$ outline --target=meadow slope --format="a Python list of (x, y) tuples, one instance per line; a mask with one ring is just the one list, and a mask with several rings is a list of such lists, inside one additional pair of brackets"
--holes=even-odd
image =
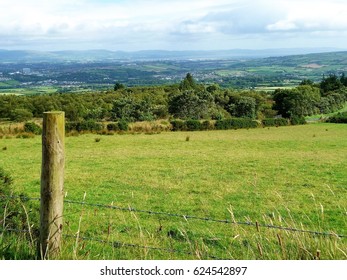
[[(310, 124), (310, 125), (222, 131), (188, 132), (168, 132), (157, 134), (129, 134), (106, 136), (88, 134), (66, 138), (66, 161), (65, 188), (67, 200), (82, 201), (86, 193), (85, 203), (111, 205), (152, 211), (238, 221), (246, 221), (263, 225), (271, 224), (288, 227), (347, 235), (347, 142), (347, 130), (345, 125), (327, 124)], [(73, 240), (67, 241), (62, 258), (95, 259), (105, 258), (136, 259), (164, 259), (207, 258), (212, 255), (222, 258), (251, 259), (314, 259), (319, 250), (319, 257), (330, 259), (347, 259), (347, 247), (346, 238), (312, 236), (308, 234), (283, 231), (272, 229), (224, 225), (208, 221), (193, 221), (176, 217), (170, 217), (136, 212), (116, 211), (86, 205), (82, 212), (81, 205), (65, 203), (66, 233), (72, 236), (79, 230), (82, 235), (95, 239), (100, 239), (139, 245), (134, 247), (109, 248), (94, 241), (77, 243)], [(38, 136), (32, 139), (0, 139), (0, 166), (10, 173), (14, 180), (14, 189), (31, 197), (39, 197), (41, 154), (41, 140)], [(175, 254), (151, 249), (151, 247), (169, 248), (180, 253)]]

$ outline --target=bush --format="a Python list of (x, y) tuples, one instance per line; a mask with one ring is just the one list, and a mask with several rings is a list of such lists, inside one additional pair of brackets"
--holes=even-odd
[(77, 122), (66, 122), (65, 125), (65, 131), (68, 132), (77, 131), (76, 126), (77, 128)]
[(342, 112), (344, 113), (339, 113), (335, 115), (328, 118), (327, 121), (327, 122), (332, 123), (347, 123), (347, 112)]
[(231, 119), (217, 120), (215, 125), (215, 129), (222, 130), (231, 129), (250, 128), (255, 128), (259, 125), (258, 124), (256, 121), (249, 118), (235, 118)]
[(120, 131), (127, 131), (129, 129), (129, 125), (127, 121), (125, 120), (120, 120), (118, 123), (118, 127)]
[(288, 123), (288, 119), (282, 118), (267, 118), (262, 121), (263, 126), (267, 127), (274, 126), (286, 126), (290, 123)]
[(202, 130), (202, 125), (200, 121), (196, 120), (187, 120), (185, 123), (186, 127), (188, 131), (197, 131)]
[(24, 124), (24, 131), (30, 133), (34, 133), (32, 134), (38, 135), (42, 134), (42, 128), (40, 126), (33, 122), (28, 122)]
[(202, 122), (201, 127), (202, 130), (213, 130), (214, 128), (214, 123), (210, 121), (206, 120)]
[(14, 109), (11, 113), (10, 118), (12, 121), (21, 122), (23, 122), (31, 119), (33, 116), (32, 112), (26, 109), (25, 109), (17, 108), (19, 109)]
[(299, 125), (306, 124), (306, 121), (304, 117), (303, 116), (299, 117), (300, 116), (293, 116), (295, 117), (291, 117), (290, 120), (291, 125)]
[(65, 128), (66, 132), (70, 132), (74, 130), (79, 131), (77, 132), (86, 131), (97, 132), (102, 130), (103, 129), (103, 125), (92, 120), (87, 120), (89, 121), (75, 122), (68, 122), (65, 124)]
[(224, 119), (222, 120), (217, 120), (215, 124), (215, 129), (220, 130), (232, 129), (231, 128), (231, 126), (230, 119)]
[(119, 129), (119, 127), (117, 123), (111, 123), (107, 125), (107, 130), (110, 131), (118, 131)]
[(257, 122), (249, 118), (234, 118), (230, 120), (230, 122), (231, 128), (235, 129), (244, 128), (256, 128), (258, 126)]
[(172, 130), (175, 131), (186, 131), (187, 129), (186, 122), (181, 120), (174, 120), (170, 122), (172, 126)]

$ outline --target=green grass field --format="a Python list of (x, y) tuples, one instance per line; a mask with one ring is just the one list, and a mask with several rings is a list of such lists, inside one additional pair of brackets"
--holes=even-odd
[(57, 91), (57, 87), (49, 86), (39, 86), (35, 87), (18, 88), (0, 89), (0, 96), (1, 94), (8, 95), (28, 95), (45, 94), (49, 94), (56, 93)]
[[(347, 235), (347, 139), (347, 129), (345, 125), (319, 123), (301, 126), (242, 130), (196, 132), (169, 132), (158, 134), (130, 134), (107, 136), (89, 134), (66, 138), (66, 158), (65, 183), (66, 199), (81, 202), (86, 192), (85, 203), (109, 205), (152, 211), (242, 222), (247, 221), (261, 225), (274, 225), (292, 228)], [(66, 236), (61, 259), (209, 259), (215, 257), (221, 259), (316, 259), (347, 259), (347, 237), (323, 236), (263, 227), (230, 224), (164, 215), (106, 209), (96, 206), (65, 203), (64, 226)], [(0, 165), (13, 176), (15, 192), (22, 192), (31, 197), (39, 197), (40, 186), (41, 140), (38, 136), (32, 139), (0, 139)], [(30, 251), (31, 246), (16, 242), (18, 250)], [(0, 234), (0, 243), (17, 238)], [(78, 230), (85, 239), (80, 240), (74, 238)], [(12, 258), (24, 258), (19, 253)], [(101, 138), (99, 143), (94, 138)], [(34, 224), (38, 221), (29, 221)]]

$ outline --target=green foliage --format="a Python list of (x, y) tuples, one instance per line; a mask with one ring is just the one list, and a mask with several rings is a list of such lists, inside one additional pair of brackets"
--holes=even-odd
[(103, 125), (95, 121), (91, 120), (86, 120), (88, 121), (74, 122), (66, 122), (65, 127), (66, 132), (76, 131), (80, 132), (84, 131), (97, 132), (102, 130), (103, 129)]
[(306, 116), (311, 115), (317, 112), (316, 104), (320, 101), (320, 93), (318, 88), (306, 85), (300, 86), (294, 89), (277, 89), (274, 94), (273, 98), (275, 102), (274, 107), (275, 110), (284, 117), (301, 116)]
[(118, 123), (109, 123), (111, 124), (107, 124), (107, 130), (110, 131), (115, 131), (119, 130), (119, 128)]
[(226, 130), (231, 128), (230, 120), (228, 119), (224, 119), (222, 120), (217, 120), (215, 124), (215, 129), (220, 130)]
[(202, 122), (201, 125), (201, 129), (204, 130), (213, 130), (214, 128), (214, 123), (208, 120), (206, 120)]
[(129, 129), (129, 125), (127, 121), (122, 119), (123, 120), (119, 120), (118, 125), (119, 130), (122, 131), (127, 131)]
[(5, 172), (5, 171), (1, 166), (0, 169), (0, 195), (9, 195), (11, 191), (10, 188), (10, 187), (13, 181), (13, 179), (10, 175), (9, 173)]
[(342, 112), (340, 113), (335, 114), (337, 115), (332, 116), (327, 119), (327, 122), (332, 123), (347, 123), (347, 112)]
[(245, 128), (256, 128), (258, 125), (259, 124), (255, 121), (249, 118), (232, 118), (231, 121), (231, 127), (232, 129)]
[(118, 120), (122, 119), (129, 122), (140, 121), (149, 121), (155, 119), (152, 111), (152, 104), (151, 99), (147, 98), (140, 100), (135, 99), (135, 98), (128, 95), (114, 101), (112, 111), (112, 120)]
[(10, 112), (10, 118), (12, 121), (21, 122), (30, 120), (33, 116), (32, 112), (27, 109), (17, 108)]
[(220, 130), (234, 129), (249, 128), (256, 128), (258, 125), (259, 124), (255, 121), (249, 118), (230, 118), (232, 119), (217, 120), (215, 124), (215, 129)]
[(301, 116), (302, 117), (294, 116), (291, 119), (290, 117), (290, 121), (291, 125), (299, 125), (306, 124), (306, 122), (305, 117)]
[[(323, 78), (320, 84), (320, 88), (324, 94), (325, 93), (341, 89), (343, 86), (343, 84), (339, 78), (334, 74), (331, 74), (327, 77), (323, 77)], [(344, 79), (345, 79), (343, 75), (342, 77), (342, 81), (345, 82)]]
[(33, 122), (28, 122), (24, 124), (24, 131), (30, 133), (32, 133), (36, 135), (40, 135), (42, 132), (42, 128), (40, 126)]
[(305, 79), (301, 81), (300, 85), (303, 86), (301, 85), (306, 85), (313, 86), (314, 84), (315, 83), (311, 80), (309, 79)]
[(202, 121), (196, 120), (186, 120), (188, 121), (180, 120), (173, 120), (170, 122), (172, 129), (172, 131), (192, 131), (209, 130), (213, 130), (214, 128), (214, 123), (211, 121), (206, 120), (201, 122)]
[(235, 104), (230, 105), (230, 110), (232, 115), (236, 117), (241, 118), (245, 117), (246, 118), (250, 118), (254, 119), (256, 115), (256, 103), (254, 98), (246, 96), (241, 96), (235, 103)]
[(172, 127), (172, 131), (186, 131), (187, 129), (186, 122), (182, 120), (172, 120), (170, 123)]
[[(30, 230), (38, 229), (38, 225), (39, 219), (38, 215), (39, 213), (38, 209), (28, 202), (26, 196), (23, 194), (18, 195), (12, 188), (13, 179), (4, 169), (0, 167), (0, 211), (1, 223), (5, 230), (8, 228), (12, 230), (28, 230), (27, 226), (30, 224), (33, 228)], [(31, 213), (31, 219), (32, 220), (28, 221), (27, 213)], [(24, 206), (23, 201), (26, 201), (26, 206)]]
[[(284, 118), (267, 118), (263, 120), (262, 121), (263, 126), (267, 127), (276, 126), (287, 126), (289, 124), (288, 119)], [(292, 117), (296, 119), (301, 119), (301, 117)]]
[(198, 120), (187, 120), (186, 122), (186, 126), (188, 131), (197, 131), (202, 130), (202, 123)]
[(214, 105), (214, 101), (213, 97), (209, 92), (205, 91), (201, 91), (197, 92), (193, 91), (185, 91), (177, 95), (172, 96), (169, 102), (169, 113), (173, 115), (175, 118), (188, 119), (206, 119), (210, 117), (210, 110)]
[(343, 75), (339, 78), (333, 75), (323, 79), (321, 85), (313, 84), (309, 81), (303, 81), (300, 86), (290, 89), (277, 89), (274, 94), (249, 90), (240, 91), (223, 88), (216, 84), (206, 86), (197, 84), (192, 76), (187, 74), (186, 78), (179, 84), (164, 86), (140, 86), (114, 91), (77, 94), (61, 94), (26, 96), (16, 96), (0, 95), (0, 117), (20, 122), (29, 120), (33, 117), (42, 117), (43, 111), (54, 110), (65, 111), (66, 119), (73, 122), (81, 122), (86, 120), (99, 121), (115, 121), (124, 120), (128, 122), (147, 121), (174, 118), (185, 120), (219, 120), (228, 119), (232, 117), (257, 119), (270, 118), (279, 114), (286, 118), (292, 118), (296, 116), (306, 116), (321, 113), (330, 113), (341, 109), (347, 101), (346, 77)]
[(125, 86), (122, 84), (118, 82), (116, 82), (114, 86), (114, 91), (116, 91), (120, 90), (125, 89)]
[(182, 91), (196, 90), (197, 89), (197, 85), (195, 80), (191, 74), (189, 73), (187, 73), (185, 78), (184, 79), (180, 84), (179, 89)]

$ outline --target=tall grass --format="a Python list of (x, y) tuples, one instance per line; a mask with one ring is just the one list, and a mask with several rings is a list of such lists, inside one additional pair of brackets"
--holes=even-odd
[[(345, 127), (333, 124), (316, 124), (303, 126), (230, 131), (190, 132), (188, 142), (186, 132), (170, 132), (150, 135), (146, 134), (99, 136), (101, 140), (98, 144), (92, 134), (66, 138), (66, 174), (65, 183), (66, 199), (83, 202), (84, 193), (87, 193), (83, 210), (80, 205), (66, 202), (64, 209), (64, 241), (61, 259), (273, 259), (347, 259), (347, 245), (346, 238), (337, 237), (334, 233), (346, 235), (347, 221), (346, 159), (347, 145), (345, 141), (347, 134)], [(30, 139), (0, 139), (0, 146), (6, 146), (7, 150), (0, 150), (0, 165), (11, 172), (14, 179), (13, 190), (35, 197), (39, 197), (41, 147), (40, 137)], [(249, 221), (252, 225), (227, 224), (144, 213), (116, 210), (87, 205), (88, 203), (114, 205), (158, 212), (164, 212), (240, 222)], [(277, 226), (331, 233), (327, 236), (269, 228), (262, 225), (273, 225)], [(3, 233), (0, 249), (11, 243), (12, 233)], [(20, 248), (25, 248), (30, 242), (30, 238), (27, 233), (18, 240), (27, 240)], [(36, 223), (28, 210), (30, 224)], [(17, 253), (5, 258), (18, 258), (19, 247)]]

